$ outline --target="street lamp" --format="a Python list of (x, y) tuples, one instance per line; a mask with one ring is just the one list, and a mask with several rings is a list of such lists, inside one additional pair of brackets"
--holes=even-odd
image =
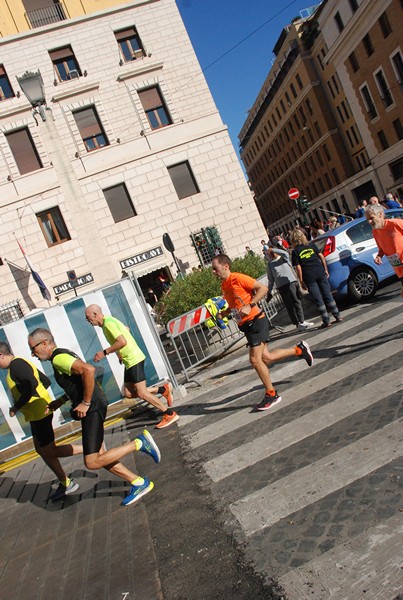
[(41, 116), (42, 121), (46, 121), (46, 111), (50, 110), (46, 105), (45, 93), (44, 89), (43, 80), (39, 70), (35, 72), (26, 71), (21, 77), (17, 77), (17, 80), (24, 94), (34, 109), (33, 113), (34, 117), (38, 114)]

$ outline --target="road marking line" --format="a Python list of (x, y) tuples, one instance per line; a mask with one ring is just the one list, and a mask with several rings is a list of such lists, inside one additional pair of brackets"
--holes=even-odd
[[(323, 342), (335, 335), (335, 331), (340, 332), (350, 328), (353, 333), (348, 340), (342, 340), (331, 347), (335, 348), (342, 346), (344, 351), (349, 350), (348, 341), (351, 340), (350, 344), (355, 345), (360, 342), (362, 343), (378, 338), (380, 334), (395, 330), (399, 325), (403, 325), (403, 314), (399, 314), (384, 321), (383, 319), (377, 324), (359, 334), (354, 334), (355, 327), (365, 322), (361, 313), (356, 318), (347, 320), (342, 323), (337, 325), (337, 329), (330, 328), (329, 330), (322, 331), (317, 335), (310, 338), (309, 342), (310, 348), (316, 350), (319, 344), (323, 348)], [(306, 364), (302, 365), (299, 361), (295, 361), (284, 365), (278, 364), (274, 365), (270, 370), (274, 379), (285, 379), (294, 375), (298, 372), (309, 368)], [(205, 413), (200, 415), (182, 415), (178, 425), (182, 428), (196, 420), (201, 419), (207, 415)], [(209, 411), (209, 404), (215, 404), (228, 397), (228, 392), (215, 396), (214, 389), (210, 389), (211, 399), (205, 402), (205, 410)], [(370, 313), (366, 312), (365, 315), (371, 319), (377, 316), (384, 316), (385, 309), (384, 304)], [(247, 394), (251, 387), (250, 382), (239, 388), (237, 392)], [(234, 400), (227, 403), (219, 405), (223, 408), (230, 405)], [(315, 359), (315, 364), (322, 362), (329, 359)], [(258, 385), (260, 382), (256, 375), (256, 382), (251, 386)], [(394, 303), (400, 306), (401, 301)]]
[(234, 474), (318, 432), (376, 403), (403, 388), (403, 367), (393, 372), (393, 378), (389, 374), (360, 388), (358, 394), (356, 390), (299, 418), (234, 449), (219, 456), (205, 463), (203, 468), (213, 481), (217, 482), (224, 478)]
[[(336, 381), (355, 375), (361, 367), (368, 367), (377, 365), (381, 360), (386, 359), (402, 350), (402, 343), (401, 338), (376, 347), (362, 356), (362, 362), (351, 360), (343, 365), (341, 373), (340, 366), (332, 367), (324, 374), (317, 375), (307, 382), (294, 386), (280, 404), (276, 405), (269, 411), (252, 413), (250, 408), (240, 410), (229, 416), (203, 427), (196, 432), (185, 437), (192, 448), (196, 448), (244, 426), (257, 419), (264, 418), (278, 410), (283, 410), (287, 406), (319, 391)], [(274, 378), (278, 378), (280, 373), (276, 372)], [(220, 405), (223, 409), (230, 403)], [(329, 359), (318, 359), (323, 361)], [(392, 325), (393, 330), (396, 325)]]
[(366, 597), (371, 598), (393, 598), (402, 592), (401, 581), (401, 542), (403, 535), (403, 523), (400, 515), (396, 515), (385, 522), (374, 527), (356, 537), (297, 568), (287, 573), (279, 579), (279, 583), (284, 587), (288, 600), (348, 600)]
[(245, 534), (249, 536), (265, 528), (273, 525), (282, 519), (295, 512), (301, 510), (334, 492), (365, 476), (397, 458), (403, 451), (403, 444), (401, 432), (403, 419), (399, 419), (386, 426), (320, 460), (313, 463), (253, 493), (230, 505), (230, 509), (239, 522)]

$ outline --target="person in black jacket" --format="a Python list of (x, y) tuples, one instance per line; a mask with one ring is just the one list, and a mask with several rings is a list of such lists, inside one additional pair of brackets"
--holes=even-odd
[(50, 386), (50, 381), (44, 373), (37, 369), (35, 365), (25, 358), (15, 356), (6, 342), (0, 342), (0, 368), (8, 370), (7, 377), (7, 384), (13, 397), (14, 402), (9, 411), (10, 417), (14, 417), (19, 410), (24, 416), (26, 421), (30, 424), (34, 446), (37, 452), (59, 480), (59, 485), (56, 491), (49, 498), (53, 500), (58, 500), (74, 492), (79, 488), (79, 484), (67, 476), (58, 458), (65, 457), (83, 453), (82, 445), (65, 444), (56, 446), (54, 432), (52, 424), (53, 412), (49, 412), (49, 407), (52, 403), (52, 398), (46, 389)]

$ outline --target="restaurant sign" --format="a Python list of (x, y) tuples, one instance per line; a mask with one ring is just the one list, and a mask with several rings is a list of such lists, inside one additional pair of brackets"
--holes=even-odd
[(163, 255), (163, 250), (161, 246), (155, 248), (133, 256), (120, 261), (120, 265), (123, 270), (126, 270), (127, 268), (134, 267), (143, 263), (149, 260), (159, 257)]

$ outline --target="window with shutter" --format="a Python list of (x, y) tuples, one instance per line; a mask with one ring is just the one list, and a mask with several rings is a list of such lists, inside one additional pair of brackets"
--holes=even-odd
[(138, 92), (139, 97), (151, 128), (153, 130), (172, 124), (172, 122), (160, 90), (158, 86), (154, 86)]
[(109, 143), (95, 108), (96, 107), (92, 106), (74, 112), (73, 115), (83, 141), (88, 152), (109, 145)]

